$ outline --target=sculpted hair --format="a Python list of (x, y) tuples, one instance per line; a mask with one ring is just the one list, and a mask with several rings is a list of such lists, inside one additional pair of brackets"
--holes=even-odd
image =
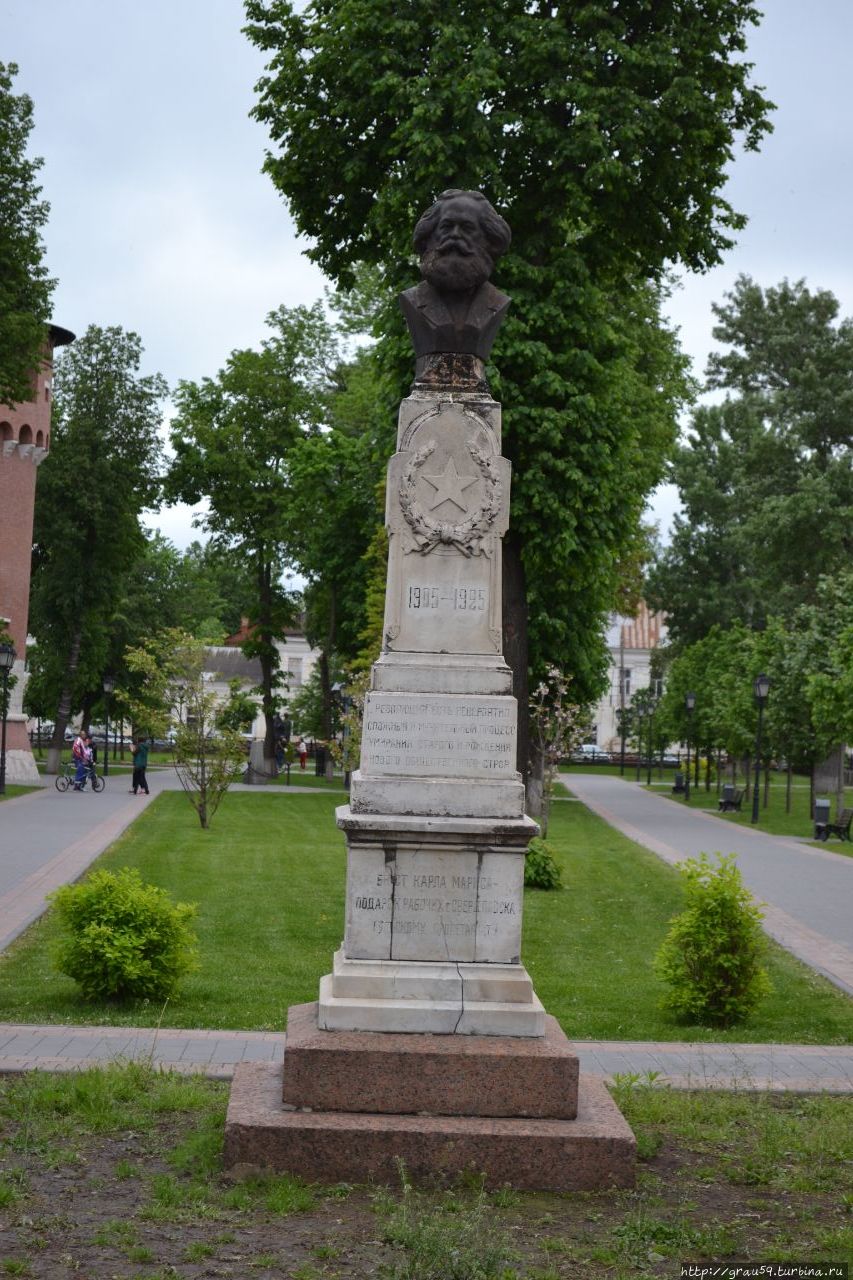
[(421, 256), (427, 246), (441, 214), (444, 201), (463, 196), (477, 202), (480, 226), (488, 244), (492, 257), (496, 259), (508, 249), (511, 241), (511, 233), (508, 223), (497, 213), (483, 193), (458, 189), (449, 189), (442, 192), (432, 206), (421, 217), (415, 227), (413, 238), (415, 251)]

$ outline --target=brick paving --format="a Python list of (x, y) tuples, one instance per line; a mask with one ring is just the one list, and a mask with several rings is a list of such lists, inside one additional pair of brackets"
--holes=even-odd
[[(617, 1073), (647, 1079), (652, 1072), (655, 1084), (687, 1089), (731, 1088), (743, 1091), (776, 1091), (853, 1093), (853, 1047), (703, 1043), (575, 1041), (582, 1069), (611, 1081)], [(244, 1061), (282, 1062), (287, 1038), (284, 1033), (138, 1028), (0, 1024), (0, 1075), (32, 1070), (67, 1071), (114, 1061), (142, 1061), (164, 1068), (229, 1080), (237, 1063)]]

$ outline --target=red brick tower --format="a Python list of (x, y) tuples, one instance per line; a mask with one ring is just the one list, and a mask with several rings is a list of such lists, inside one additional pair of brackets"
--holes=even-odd
[(72, 342), (75, 335), (59, 326), (50, 325), (44, 360), (33, 376), (34, 397), (29, 401), (11, 407), (0, 405), (0, 621), (11, 634), (17, 655), (13, 671), (18, 680), (11, 694), (7, 731), (6, 778), (9, 783), (38, 783), (39, 777), (32, 754), (22, 708), (26, 651), (36, 475), (36, 469), (50, 448), (52, 358), (55, 348)]

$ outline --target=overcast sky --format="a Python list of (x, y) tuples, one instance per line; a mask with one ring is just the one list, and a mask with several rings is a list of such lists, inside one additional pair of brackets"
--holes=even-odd
[[(19, 63), (16, 91), (30, 93), (36, 110), (30, 152), (43, 157), (42, 183), (52, 211), (45, 236), (49, 271), (58, 278), (53, 314), (58, 323), (80, 334), (90, 323), (122, 325), (142, 335), (146, 372), (161, 371), (170, 383), (216, 373), (233, 348), (254, 345), (265, 335), (264, 316), (280, 304), (309, 303), (322, 294), (323, 276), (303, 257), (285, 206), (262, 171), (266, 131), (248, 118), (263, 60), (242, 34), (242, 0), (0, 0), (0, 61)], [(712, 341), (712, 306), (744, 271), (766, 286), (788, 277), (833, 290), (845, 314), (853, 314), (853, 270), (850, 247), (851, 167), (849, 63), (853, 37), (853, 2), (842, 0), (765, 0), (767, 14), (750, 39), (756, 80), (776, 104), (775, 129), (758, 154), (739, 155), (732, 170), (727, 196), (751, 221), (724, 265), (704, 277), (686, 276), (672, 301), (670, 313), (700, 376)], [(158, 526), (181, 547), (194, 537), (186, 508), (157, 516)], [(665, 488), (655, 496), (652, 512), (666, 528), (675, 506), (674, 494)]]

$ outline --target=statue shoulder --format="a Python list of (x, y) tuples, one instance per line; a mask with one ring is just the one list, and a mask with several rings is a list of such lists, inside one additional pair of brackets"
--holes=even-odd
[(485, 306), (499, 313), (503, 313), (510, 306), (511, 300), (508, 296), (504, 294), (488, 281), (482, 287), (480, 292), (479, 299)]
[(399, 293), (399, 303), (404, 312), (423, 308), (427, 305), (434, 292), (425, 280), (416, 285)]

